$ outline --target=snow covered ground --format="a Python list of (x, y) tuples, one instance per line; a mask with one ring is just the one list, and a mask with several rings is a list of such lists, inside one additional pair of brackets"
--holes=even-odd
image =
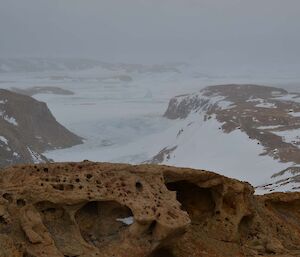
[[(178, 72), (172, 70), (160, 72), (149, 71), (143, 72), (133, 70), (129, 71), (121, 67), (114, 69), (108, 69), (96, 66), (88, 69), (72, 70), (67, 69), (51, 71), (25, 72), (14, 72), (0, 73), (0, 88), (29, 88), (34, 86), (45, 87), (53, 86), (72, 91), (75, 95), (40, 94), (32, 96), (39, 100), (45, 101), (57, 120), (69, 129), (85, 139), (85, 144), (66, 149), (48, 152), (44, 155), (57, 161), (80, 161), (84, 160), (139, 163), (150, 159), (165, 145), (171, 144), (171, 137), (180, 130), (181, 126), (187, 126), (187, 121), (176, 120), (172, 121), (162, 117), (172, 96), (195, 92), (209, 85), (229, 83), (246, 83), (285, 86), (294, 86), (300, 79), (295, 75), (279, 73), (268, 73), (258, 72), (254, 74), (247, 71), (231, 73), (227, 71), (212, 71), (200, 66), (178, 65)], [(225, 134), (216, 129), (219, 125), (212, 121), (204, 124), (200, 122), (189, 128), (177, 139), (182, 142), (182, 148), (173, 154), (185, 156), (179, 163), (171, 160), (165, 163), (172, 165), (185, 166), (211, 170), (256, 184), (263, 184), (269, 175), (286, 168), (286, 164), (275, 163), (270, 157), (260, 156), (261, 151), (255, 142), (249, 142), (248, 137), (237, 131), (230, 134)], [(191, 132), (200, 143), (194, 143), (194, 149), (185, 149), (184, 145), (194, 138), (187, 137)]]
[[(263, 147), (257, 144), (257, 141), (249, 139), (247, 135), (239, 130), (236, 130), (228, 134), (219, 129), (222, 125), (213, 117), (204, 123), (203, 117), (199, 117), (199, 114), (194, 114), (189, 116), (181, 126), (181, 130), (178, 128), (177, 132), (182, 131), (177, 137), (177, 141), (172, 140), (173, 144), (167, 146), (171, 148), (178, 146), (170, 155), (169, 160), (167, 159), (164, 163), (170, 165), (185, 167), (200, 168), (221, 173), (227, 176), (240, 179), (251, 183), (257, 185), (268, 182), (270, 177), (274, 172), (284, 170), (292, 164), (290, 163), (280, 163), (267, 156), (259, 156), (263, 151)], [(170, 135), (172, 134), (169, 130), (166, 134)], [(176, 131), (172, 132), (174, 136)]]

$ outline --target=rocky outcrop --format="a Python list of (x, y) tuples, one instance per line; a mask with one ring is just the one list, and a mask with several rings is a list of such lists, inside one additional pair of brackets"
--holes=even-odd
[(296, 193), (255, 196), (253, 188), (248, 184), (206, 171), (151, 165), (134, 166), (123, 164), (95, 163), (86, 161), (82, 163), (64, 163), (17, 166), (1, 170), (0, 183), (0, 256), (60, 257), (67, 256), (89, 256), (156, 257), (184, 257), (189, 256), (200, 257), (205, 256), (209, 257), (292, 256), (300, 256), (300, 218), (299, 214), (300, 194)]
[(205, 120), (210, 119), (213, 115), (222, 124), (221, 128), (225, 133), (229, 133), (235, 130), (240, 130), (248, 135), (251, 139), (256, 140), (263, 145), (265, 152), (262, 154), (267, 154), (283, 162), (292, 162), (300, 165), (300, 147), (300, 138), (294, 132), (300, 129), (300, 93), (289, 93), (283, 89), (273, 87), (253, 85), (220, 85), (218, 86), (210, 86), (195, 94), (178, 96), (170, 100), (169, 105), (164, 115), (169, 119), (183, 119), (192, 113), (203, 113)]
[[(274, 163), (274, 170), (268, 173), (269, 179), (257, 184), (259, 190), (267, 192), (282, 191), (299, 191), (300, 157), (300, 94), (287, 92), (286, 90), (269, 86), (232, 84), (228, 85), (209, 86), (196, 93), (177, 96), (171, 99), (164, 115), (167, 119), (176, 120), (180, 127), (173, 134), (173, 139), (165, 142), (149, 162), (154, 163), (161, 163), (170, 165), (185, 166), (196, 162), (199, 156), (203, 155), (202, 151), (197, 152), (193, 149), (200, 148), (205, 140), (214, 130), (216, 135), (222, 134), (224, 139), (231, 137), (231, 143), (237, 145), (241, 138), (245, 138), (249, 143), (244, 144), (244, 149), (254, 149), (253, 144), (258, 146), (257, 160), (268, 155)], [(212, 145), (217, 143), (211, 138)], [(191, 167), (199, 167), (197, 164)], [(189, 162), (184, 162), (188, 158)]]
[(0, 167), (2, 167), (13, 164), (24, 163), (34, 163), (48, 161), (41, 153), (47, 150), (69, 147), (78, 144), (82, 143), (82, 139), (68, 130), (56, 121), (45, 103), (36, 100), (28, 96), (11, 92), (0, 88)]

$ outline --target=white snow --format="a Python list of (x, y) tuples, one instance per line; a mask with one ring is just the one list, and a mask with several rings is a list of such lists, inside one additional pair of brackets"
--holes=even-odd
[(300, 117), (300, 112), (290, 112), (289, 115), (292, 115), (294, 117)]
[(278, 96), (282, 95), (282, 92), (280, 91), (273, 91), (270, 93), (274, 96)]
[(271, 133), (273, 133), (281, 137), (282, 137), (283, 141), (287, 143), (295, 144), (300, 143), (300, 129), (294, 129), (292, 130), (276, 131)]
[(253, 103), (260, 102), (258, 103), (264, 102), (264, 99), (259, 98), (255, 98), (251, 97), (247, 100), (245, 101), (248, 102), (255, 102)]
[(255, 107), (268, 108), (277, 108), (277, 107), (274, 103), (266, 102), (262, 102), (260, 103), (254, 106), (257, 106)]
[(273, 103), (268, 102), (264, 99), (260, 98), (251, 98), (249, 99), (245, 102), (249, 102), (258, 103), (254, 106), (258, 107), (265, 108), (276, 108), (276, 105)]
[(220, 95), (209, 96), (209, 97), (205, 95), (205, 91), (198, 94), (196, 94), (197, 98), (209, 101), (207, 105), (213, 106), (211, 105), (217, 105), (219, 108), (224, 109), (230, 109), (235, 107), (235, 105), (231, 102), (227, 100), (225, 100), (225, 97)]
[(7, 145), (8, 145), (8, 141), (4, 136), (0, 136), (0, 141), (1, 141)]
[[(164, 162), (165, 164), (184, 167), (200, 168), (218, 172), (227, 176), (236, 178), (248, 181), (256, 185), (262, 181), (268, 181), (271, 175), (288, 167), (290, 165), (280, 163), (267, 156), (258, 156), (263, 152), (263, 148), (254, 140), (249, 140), (248, 136), (242, 132), (238, 130), (228, 134), (219, 129), (222, 124), (218, 122), (213, 118), (205, 122), (201, 121), (198, 116), (198, 121), (191, 117), (186, 122), (187, 124), (190, 120), (194, 120), (193, 126), (186, 127), (185, 130), (177, 140), (173, 140), (168, 144), (164, 144), (170, 148), (177, 146), (176, 150), (171, 153), (170, 158)], [(167, 134), (173, 133), (170, 130), (154, 142), (160, 142)]]
[(283, 101), (287, 101), (298, 102), (299, 104), (300, 100), (300, 97), (298, 95), (292, 94), (285, 94), (287, 95), (275, 97), (274, 99)]
[(12, 124), (13, 125), (17, 126), (18, 124), (15, 118), (14, 117), (10, 117), (4, 113), (6, 112), (4, 111), (0, 111), (0, 116), (4, 118), (3, 119)]
[(37, 164), (37, 163), (41, 163), (44, 162), (40, 155), (34, 151), (32, 150), (28, 147), (27, 148), (32, 158), (33, 162)]
[(220, 108), (221, 106), (221, 109), (230, 109), (235, 107), (237, 106), (232, 103), (232, 102), (224, 100), (222, 100), (217, 103)]
[(121, 218), (115, 219), (120, 222), (121, 222), (126, 225), (130, 225), (134, 223), (134, 217), (133, 216), (129, 216), (131, 217)]
[[(256, 188), (256, 194), (264, 194), (267, 192), (272, 192), (276, 191), (287, 192), (299, 191), (300, 184), (294, 181), (293, 182), (293, 177), (300, 174), (296, 174), (291, 170), (293, 169), (289, 169), (282, 175), (272, 176), (269, 182)], [(294, 165), (290, 167), (299, 167), (296, 165)]]
[(18, 124), (15, 118), (14, 117), (10, 117), (6, 115), (4, 117), (5, 120), (15, 126), (18, 126)]
[(299, 191), (299, 183), (295, 182), (291, 182), (290, 179), (287, 179), (287, 180), (281, 183), (269, 185), (261, 186), (256, 188), (255, 190), (255, 194), (260, 195), (267, 194), (265, 193), (280, 192), (294, 192)]
[(20, 156), (17, 152), (13, 152), (13, 156), (16, 157), (20, 157)]
[(257, 127), (258, 129), (265, 130), (270, 130), (279, 129), (285, 126), (281, 125), (272, 125), (274, 126), (270, 125), (268, 126), (261, 126)]

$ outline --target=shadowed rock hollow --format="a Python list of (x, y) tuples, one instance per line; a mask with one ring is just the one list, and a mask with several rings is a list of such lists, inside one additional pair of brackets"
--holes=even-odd
[(248, 184), (206, 171), (151, 165), (134, 166), (123, 164), (115, 164), (84, 162), (82, 163), (66, 163), (17, 166), (0, 170), (0, 257), (42, 257), (46, 256), (61, 257), (86, 257), (90, 256), (109, 257), (184, 257), (281, 256), (300, 256), (300, 193), (282, 194), (278, 193), (262, 196), (253, 196), (254, 189)]

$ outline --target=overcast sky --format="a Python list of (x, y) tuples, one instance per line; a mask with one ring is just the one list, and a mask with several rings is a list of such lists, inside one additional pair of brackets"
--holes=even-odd
[(273, 63), (282, 63), (288, 65), (300, 65), (300, 0), (294, 0), (0, 0), (0, 57), (34, 56), (39, 57), (91, 57), (111, 61), (150, 62), (185, 61), (194, 61), (199, 60), (206, 61), (238, 64), (248, 62), (264, 64)]

